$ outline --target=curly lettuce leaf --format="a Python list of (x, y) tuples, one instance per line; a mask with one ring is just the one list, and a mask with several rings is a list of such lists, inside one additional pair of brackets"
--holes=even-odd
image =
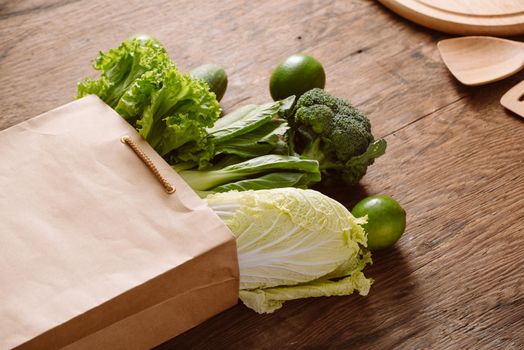
[(139, 38), (134, 38), (122, 42), (118, 47), (105, 52), (100, 52), (93, 65), (96, 70), (102, 71), (98, 80), (86, 79), (78, 84), (78, 92), (77, 97), (82, 97), (91, 94), (96, 94), (110, 106), (115, 107), (122, 96), (132, 85), (132, 84), (145, 73), (154, 70), (162, 70), (169, 66), (174, 65), (171, 61), (164, 47), (157, 41), (153, 39), (144, 40)]
[[(193, 79), (189, 75), (179, 73), (174, 67), (162, 72), (161, 77), (162, 84), (159, 88), (151, 93), (150, 102), (144, 109), (141, 119), (137, 121), (138, 129), (141, 134), (163, 157), (174, 151), (170, 156), (170, 161), (193, 160), (197, 154), (199, 159), (209, 160), (214, 153), (210, 150), (206, 128), (212, 126), (221, 111), (214, 95), (209, 91), (207, 86)], [(183, 145), (191, 143), (191, 148), (180, 149)]]
[(213, 155), (213, 147), (208, 141), (207, 128), (212, 126), (220, 114), (220, 107), (215, 97), (206, 84), (192, 78), (187, 74), (180, 73), (159, 42), (149, 38), (133, 38), (123, 42), (119, 47), (99, 54), (93, 67), (102, 72), (98, 80), (86, 79), (78, 84), (78, 98), (90, 94), (96, 94), (136, 128), (144, 139), (150, 143), (158, 153), (171, 162), (192, 161), (205, 165)]

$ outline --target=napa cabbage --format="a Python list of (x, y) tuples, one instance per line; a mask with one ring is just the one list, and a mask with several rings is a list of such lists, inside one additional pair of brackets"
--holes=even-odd
[(348, 295), (356, 291), (363, 295), (367, 295), (372, 281), (364, 276), (362, 270), (372, 259), (366, 248), (367, 238), (361, 225), (366, 222), (366, 218), (356, 218), (340, 203), (316, 191), (291, 188), (277, 189), (239, 192), (235, 191), (213, 194), (206, 198), (207, 203), (228, 226), (236, 238), (240, 270), (240, 298), (245, 305), (260, 313), (268, 313), (280, 308), (285, 301), (299, 298), (340, 295)]

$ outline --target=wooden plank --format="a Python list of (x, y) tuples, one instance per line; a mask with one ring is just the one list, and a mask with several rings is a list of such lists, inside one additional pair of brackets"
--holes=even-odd
[(524, 308), (523, 234), (524, 212), (524, 134), (522, 121), (503, 111), (497, 101), (504, 92), (524, 77), (524, 72), (508, 81), (475, 89), (461, 87), (447, 72), (438, 55), (435, 44), (442, 36), (398, 19), (375, 2), (364, 0), (330, 1), (167, 1), (126, 1), (24, 0), (0, 5), (0, 102), (0, 130), (67, 102), (74, 96), (76, 81), (93, 72), (89, 65), (98, 51), (116, 46), (125, 37), (142, 32), (159, 37), (183, 71), (209, 61), (225, 66), (231, 82), (222, 105), (227, 109), (248, 102), (264, 102), (270, 99), (267, 86), (271, 69), (282, 59), (295, 52), (308, 52), (323, 61), (328, 75), (327, 90), (350, 99), (371, 117), (376, 135), (388, 137), (388, 152), (372, 167), (359, 188), (330, 187), (322, 189), (350, 207), (366, 194), (383, 193), (393, 195), (408, 211), (408, 231), (394, 250), (376, 254), (369, 274), (377, 280), (369, 296), (311, 299), (287, 303), (283, 309), (271, 315), (259, 315), (239, 305), (164, 345), (161, 349), (316, 348), (496, 348), (513, 349), (523, 348)]
[[(366, 272), (376, 280), (369, 296), (365, 298), (357, 296), (296, 301), (271, 315), (257, 315), (240, 305), (167, 343), (158, 349), (207, 349), (211, 344), (214, 349), (272, 349), (276, 348), (341, 349), (355, 348), (368, 349), (456, 349), (460, 348), (517, 349), (524, 347), (524, 267), (522, 260), (524, 241), (524, 124), (520, 118), (503, 111), (492, 89), (485, 88), (387, 137), (389, 150), (370, 170), (360, 187), (323, 189), (330, 195), (351, 207), (356, 198), (375, 193), (390, 194), (402, 203), (408, 213), (408, 229), (394, 249), (374, 254), (374, 265)], [(516, 81), (512, 80), (500, 87), (506, 89)]]
[[(365, 1), (287, 2), (186, 2), (158, 1), (151, 5), (135, 2), (113, 1), (109, 2), (39, 1), (32, 8), (24, 4), (19, 11), (12, 2), (8, 11), (0, 12), (0, 37), (5, 38), (0, 53), (0, 93), (3, 109), (0, 118), (0, 128), (5, 128), (71, 100), (75, 94), (76, 82), (86, 75), (96, 75), (89, 65), (99, 51), (113, 47), (126, 37), (138, 33), (148, 33), (156, 36), (163, 42), (182, 69), (186, 70), (206, 62), (215, 62), (226, 67), (231, 83), (222, 104), (227, 110), (241, 103), (269, 101), (268, 82), (271, 69), (287, 56), (296, 52), (307, 52), (317, 57), (324, 63), (328, 78), (327, 87), (331, 92), (348, 98), (369, 114), (378, 135), (385, 135), (414, 120), (454, 101), (464, 94), (463, 88), (449, 87), (451, 78), (440, 61), (431, 35), (395, 21), (395, 17), (376, 4)], [(432, 100), (424, 99), (431, 92)], [(415, 97), (420, 100), (415, 104), (411, 103)]]

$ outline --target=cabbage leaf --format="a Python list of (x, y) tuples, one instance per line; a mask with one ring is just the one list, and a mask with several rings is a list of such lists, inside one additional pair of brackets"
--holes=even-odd
[(240, 299), (249, 307), (260, 313), (273, 311), (281, 307), (284, 301), (299, 298), (336, 295), (347, 295), (356, 290), (362, 295), (367, 295), (372, 281), (364, 276), (361, 271), (371, 260), (370, 253), (366, 250), (367, 238), (361, 225), (366, 222), (366, 218), (356, 218), (341, 204), (317, 191), (292, 188), (280, 188), (278, 189), (239, 192), (233, 191), (211, 195), (206, 198), (208, 204), (226, 224), (236, 237), (240, 271)]

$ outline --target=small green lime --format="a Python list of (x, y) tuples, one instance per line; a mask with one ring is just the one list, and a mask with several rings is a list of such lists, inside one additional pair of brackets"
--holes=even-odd
[(374, 195), (366, 198), (356, 204), (351, 213), (356, 217), (362, 217), (368, 214), (368, 223), (363, 225), (368, 237), (368, 248), (371, 250), (381, 250), (392, 246), (401, 236), (404, 233), (406, 225), (406, 212), (396, 200), (388, 196), (382, 195)]
[(190, 75), (195, 78), (203, 80), (208, 86), (211, 92), (215, 93), (216, 99), (220, 102), (226, 91), (228, 83), (228, 79), (225, 70), (221, 67), (215, 64), (204, 64), (190, 71)]
[(324, 88), (326, 76), (321, 63), (311, 56), (300, 54), (290, 56), (275, 68), (271, 75), (269, 87), (272, 98), (276, 101), (294, 95), (298, 98), (302, 94), (314, 88)]

